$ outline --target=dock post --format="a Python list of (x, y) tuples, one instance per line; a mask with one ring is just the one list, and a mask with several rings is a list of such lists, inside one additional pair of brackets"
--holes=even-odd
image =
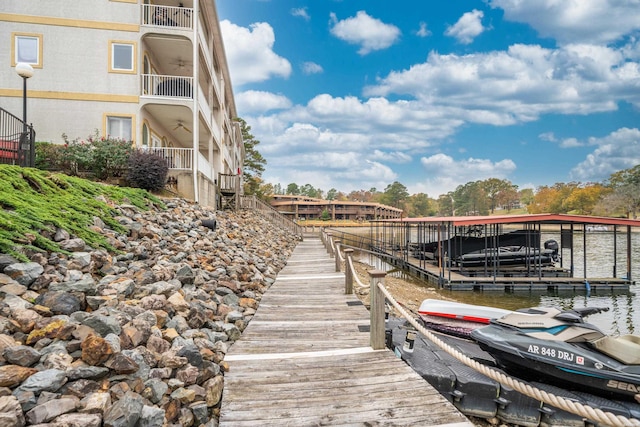
[(332, 256), (333, 258), (332, 245), (332, 233), (327, 233), (326, 236), (326, 246), (327, 252), (331, 258)]
[(345, 294), (353, 294), (353, 273), (350, 267), (350, 263), (352, 255), (355, 250), (348, 248), (344, 250), (345, 256)]
[(370, 276), (370, 346), (375, 350), (379, 350), (385, 348), (385, 296), (379, 288), (378, 284), (384, 284), (384, 277), (386, 276), (386, 272), (378, 270), (371, 270), (368, 273)]
[(341, 241), (340, 240), (336, 240), (334, 241), (335, 245), (335, 271), (340, 273), (341, 269), (341, 264), (340, 249), (340, 245)]

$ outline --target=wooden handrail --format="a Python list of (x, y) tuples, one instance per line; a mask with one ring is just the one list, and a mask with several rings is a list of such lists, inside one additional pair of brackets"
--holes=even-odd
[(354, 277), (353, 272), (350, 266), (351, 260), (352, 255), (354, 250), (349, 248), (344, 250), (345, 254), (345, 294), (353, 294), (353, 281)]

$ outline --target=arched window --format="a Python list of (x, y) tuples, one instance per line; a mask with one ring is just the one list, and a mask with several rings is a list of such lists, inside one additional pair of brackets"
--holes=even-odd
[(143, 148), (148, 148), (149, 144), (149, 132), (148, 127), (146, 123), (144, 123), (142, 129), (142, 144)]

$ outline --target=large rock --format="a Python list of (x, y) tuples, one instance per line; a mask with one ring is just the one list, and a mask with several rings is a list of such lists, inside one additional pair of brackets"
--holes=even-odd
[(26, 424), (21, 405), (17, 398), (13, 396), (0, 396), (0, 425), (4, 427), (22, 427)]
[(81, 301), (73, 294), (63, 291), (50, 291), (42, 294), (35, 300), (36, 304), (48, 307), (52, 313), (69, 315), (80, 310), (81, 306)]
[(82, 351), (81, 356), (83, 361), (89, 365), (96, 366), (101, 364), (110, 358), (113, 352), (108, 342), (102, 337), (92, 334), (83, 340), (81, 346)]
[(16, 386), (20, 384), (32, 375), (38, 372), (38, 370), (17, 365), (5, 365), (0, 367), (0, 387), (12, 387)]
[(32, 283), (44, 272), (44, 268), (39, 263), (33, 262), (26, 263), (17, 263), (8, 265), (4, 269), (4, 273), (22, 285), (28, 286)]
[(39, 361), (42, 355), (41, 353), (32, 347), (23, 345), (18, 345), (20, 346), (15, 346), (6, 348), (3, 355), (6, 360), (10, 363), (18, 365), (22, 367), (28, 367), (33, 365)]
[(60, 415), (75, 411), (78, 401), (77, 399), (71, 398), (64, 398), (51, 400), (42, 404), (36, 406), (27, 413), (26, 416), (27, 420), (31, 425), (49, 422)]
[(102, 418), (100, 414), (71, 413), (72, 414), (63, 414), (58, 417), (51, 423), (51, 427), (101, 427), (102, 423)]
[(55, 392), (66, 383), (67, 379), (66, 373), (64, 371), (56, 369), (48, 369), (36, 373), (30, 376), (19, 386), (17, 390), (22, 391), (33, 392), (37, 394), (41, 393), (43, 391)]
[(120, 399), (109, 408), (107, 410), (104, 415), (104, 427), (134, 427), (141, 415), (144, 406), (142, 397), (136, 393), (129, 391)]

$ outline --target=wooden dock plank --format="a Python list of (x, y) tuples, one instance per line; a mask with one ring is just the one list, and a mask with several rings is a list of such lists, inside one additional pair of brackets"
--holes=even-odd
[(267, 292), (263, 295), (260, 305), (241, 338), (232, 345), (225, 357), (230, 370), (226, 373), (220, 417), (220, 426), (257, 426), (360, 425), (393, 426), (406, 425), (468, 427), (473, 426), (458, 410), (390, 350), (373, 350), (369, 344), (369, 312), (354, 295), (344, 295), (344, 274), (335, 272), (335, 265), (318, 238), (308, 238), (300, 244)]

